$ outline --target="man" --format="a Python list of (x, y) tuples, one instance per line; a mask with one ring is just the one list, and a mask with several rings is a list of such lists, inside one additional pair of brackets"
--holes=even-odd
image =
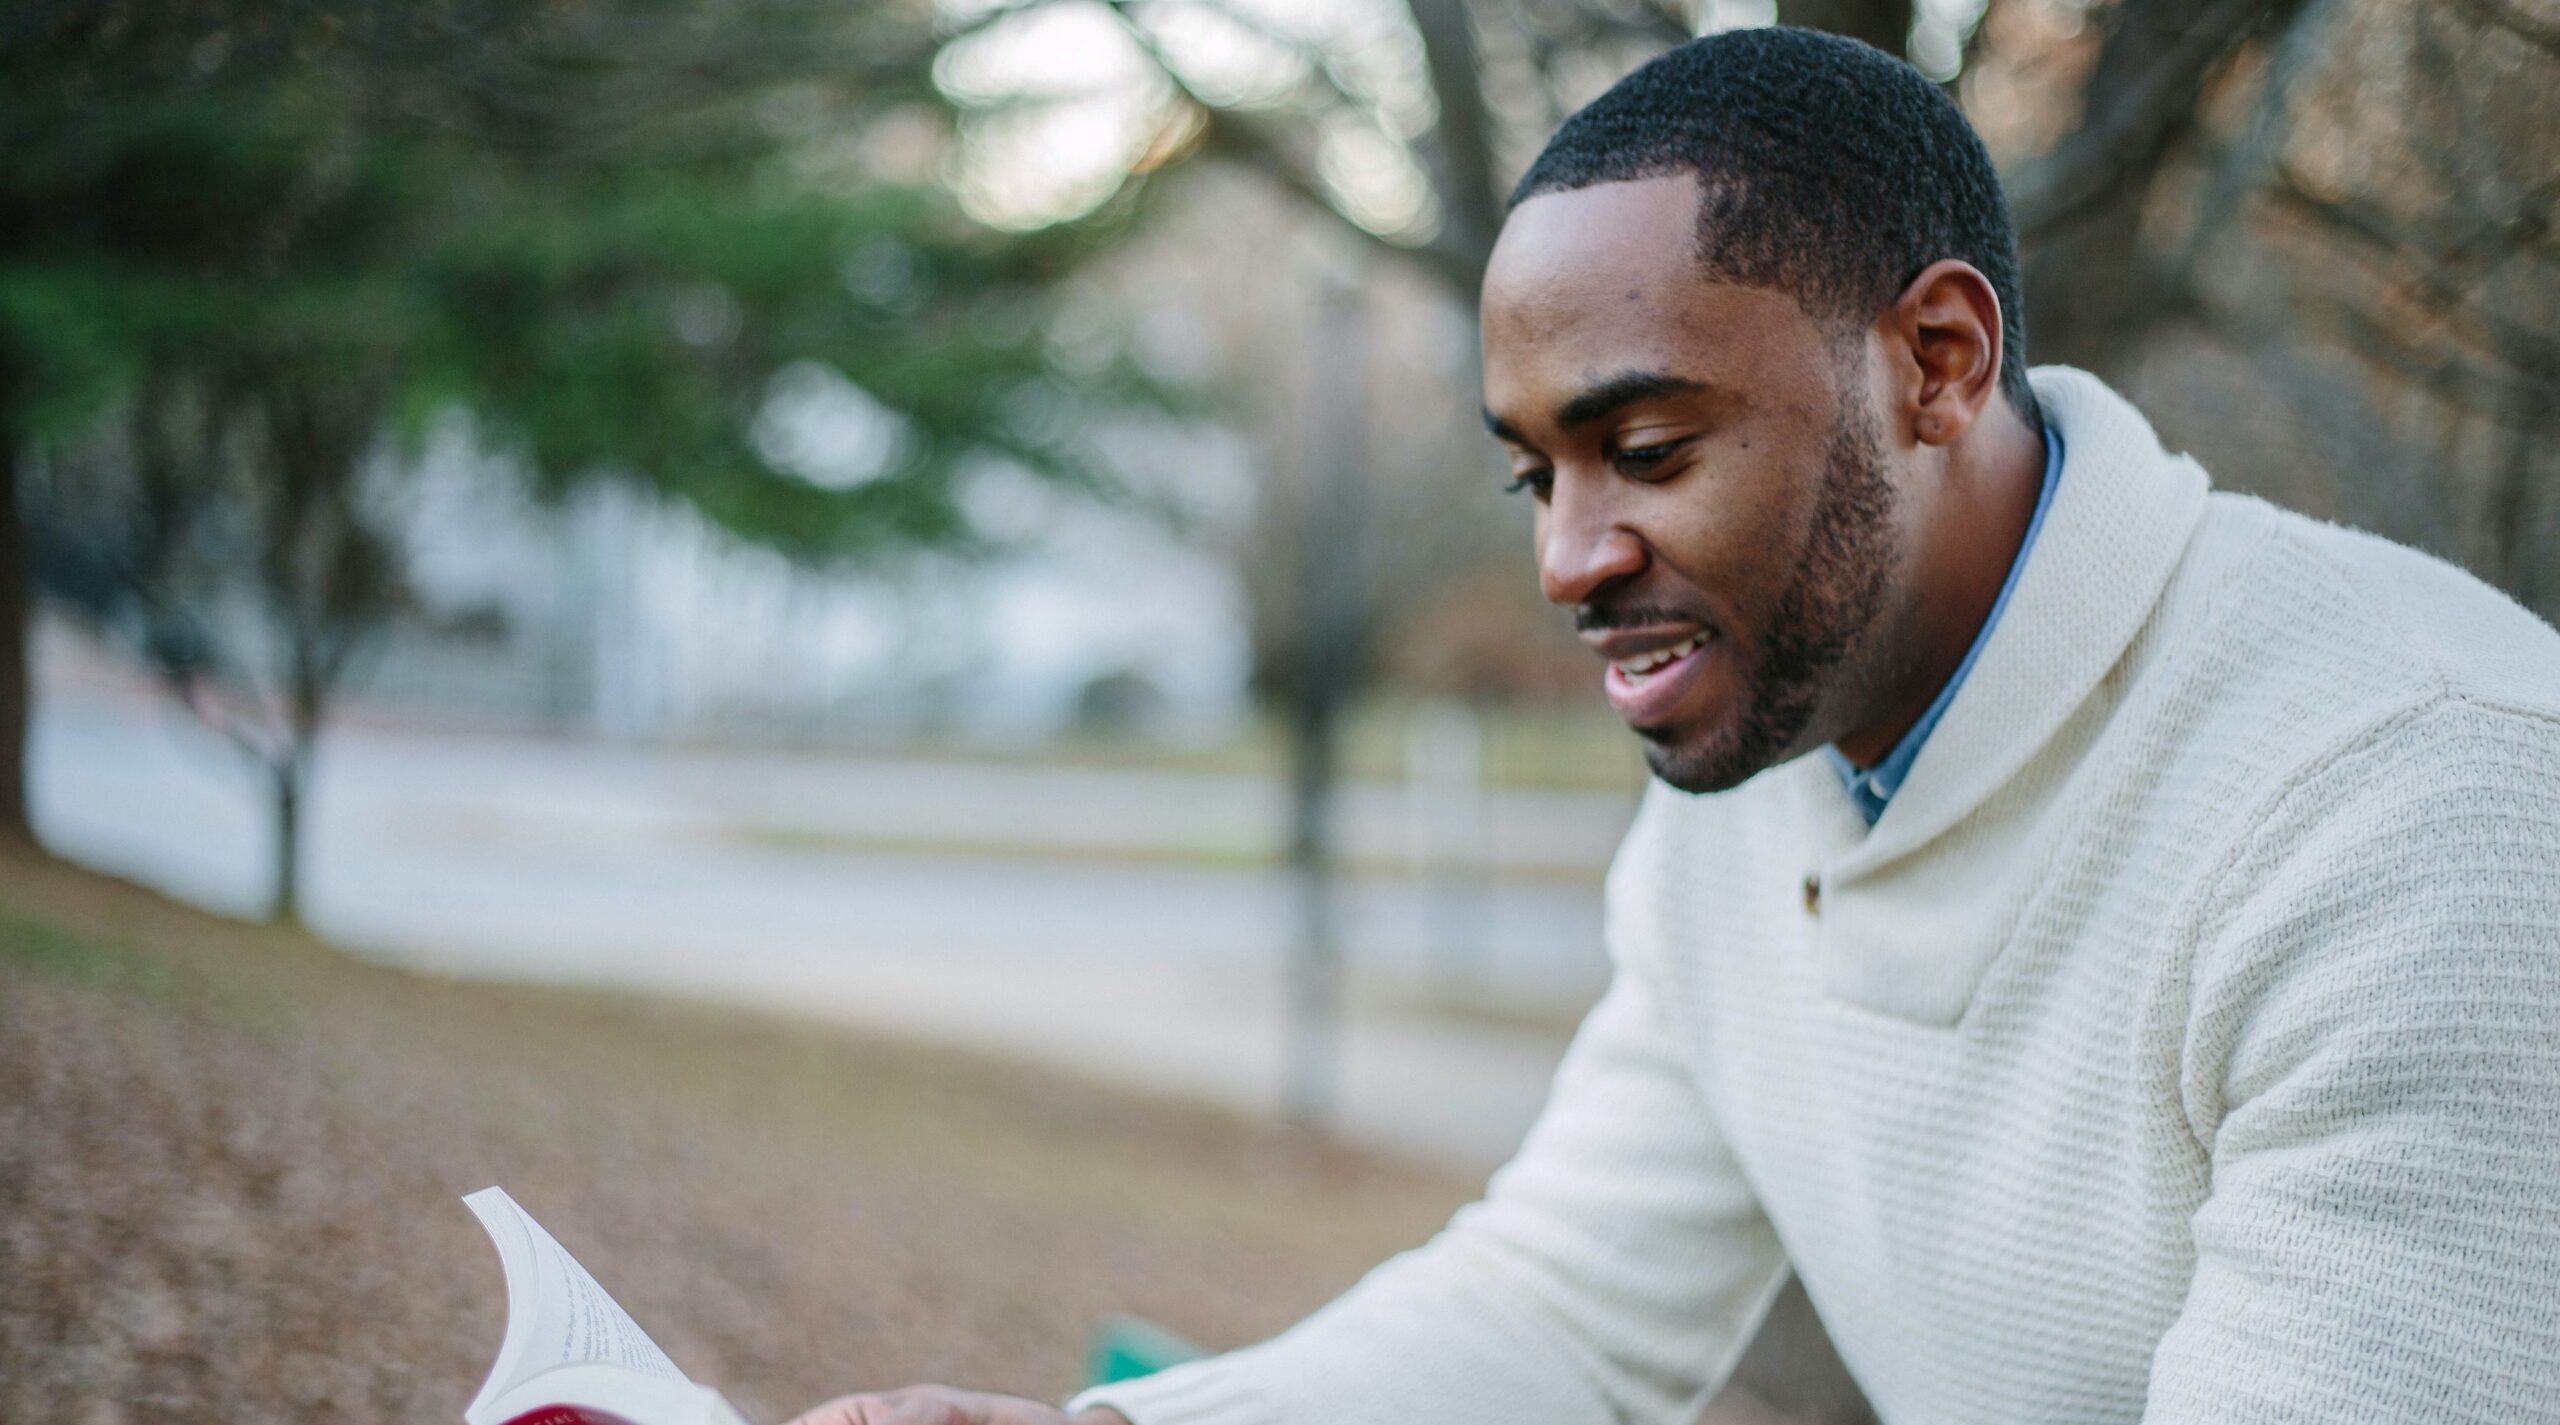
[[(1566, 123), (1519, 187), (1483, 289), (1485, 406), (1536, 513), (1540, 579), (1606, 661), (1604, 685), (1658, 774), (1607, 886), (1613, 985), (1581, 1031), (1522, 1152), (1442, 1234), (1271, 1343), (1071, 1401), (1091, 1421), (1216, 1425), (1693, 1420), (1792, 1271), (1886, 1422), (2560, 1420), (2560, 636), (2490, 590), (2426, 556), (2209, 489), (2125, 402), (2083, 373), (2025, 370), (2012, 235), (1991, 165), (1937, 87), (1872, 49), (1798, 30), (1702, 39), (1644, 67)], [(1054, 1422), (1046, 1406), (930, 1389), (837, 1402), (814, 1421)]]

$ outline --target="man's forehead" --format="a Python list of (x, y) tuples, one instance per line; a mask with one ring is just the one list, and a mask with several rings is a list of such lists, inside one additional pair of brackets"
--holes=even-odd
[(1746, 400), (1763, 387), (1820, 384), (1814, 358), (1826, 350), (1819, 331), (1789, 293), (1717, 280), (1701, 269), (1695, 245), (1697, 190), (1695, 177), (1682, 175), (1561, 191), (1529, 199), (1514, 209), (1488, 269), (1483, 300), (1484, 395), (1488, 416), (1503, 430), (1556, 419), (1579, 399), (1631, 371), (1677, 379), (1691, 389)]
[(1488, 264), (1483, 297), (1488, 317), (1498, 308), (1533, 307), (1564, 299), (1588, 301), (1599, 292), (1633, 283), (1641, 289), (1699, 276), (1696, 264), (1697, 179), (1682, 173), (1550, 192), (1523, 200), (1507, 217)]

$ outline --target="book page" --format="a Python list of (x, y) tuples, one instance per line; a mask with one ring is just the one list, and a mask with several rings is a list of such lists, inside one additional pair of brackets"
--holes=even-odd
[(542, 1330), (529, 1342), (534, 1359), (567, 1363), (605, 1363), (681, 1382), (687, 1378), (577, 1261), (530, 1216), (525, 1217), (537, 1255), (543, 1298), (539, 1320)]
[(539, 1375), (575, 1365), (604, 1365), (653, 1379), (689, 1383), (672, 1362), (569, 1253), (501, 1189), (491, 1187), (464, 1198), (498, 1249), (507, 1286), (508, 1319), (498, 1357), (466, 1417), (476, 1425), (488, 1425), (496, 1400)]
[(716, 1393), (706, 1388), (598, 1364), (578, 1364), (543, 1373), (493, 1402), (491, 1425), (747, 1425)]

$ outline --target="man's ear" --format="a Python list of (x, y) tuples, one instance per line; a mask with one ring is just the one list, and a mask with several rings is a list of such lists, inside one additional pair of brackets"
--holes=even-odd
[(1967, 431), (1998, 392), (2002, 357), (2002, 317), (1996, 292), (1979, 270), (1957, 259), (1943, 259), (1923, 270), (1906, 288), (1885, 317), (1885, 334), (1891, 343), (1897, 380), (1896, 407), (1912, 439), (1931, 446), (1951, 446)]

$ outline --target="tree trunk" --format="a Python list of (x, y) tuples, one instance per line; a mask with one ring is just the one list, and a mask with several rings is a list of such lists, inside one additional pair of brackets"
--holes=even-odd
[(2103, 376), (2118, 377), (2137, 359), (2142, 343), (2179, 310), (2183, 297), (2146, 240), (2142, 220), (2147, 197), (2164, 161), (2198, 129), (2201, 97), (2211, 77), (2252, 37), (2304, 13), (2307, 0), (2124, 0), (2115, 9), (2086, 87), (2087, 111), (2077, 129), (2015, 175), (2008, 190), (2020, 239), (2028, 354), (2033, 362), (2081, 365)]
[(302, 821), (305, 766), (298, 748), (272, 767), (274, 846), (274, 879), (269, 918), (273, 923), (291, 926), (301, 926)]
[(1442, 203), (1444, 228), (1435, 243), (1455, 255), (1454, 267), (1460, 299), (1471, 306), (1504, 217), (1503, 194), (1496, 176), (1493, 119), (1486, 105), (1472, 19), (1464, 0), (1408, 0), (1408, 10), (1423, 46), (1426, 69), (1439, 117), (1422, 150)]
[(1337, 708), (1330, 699), (1300, 692), (1290, 721), (1292, 779), (1290, 865), (1296, 907), (1297, 939), (1289, 974), (1289, 1043), (1284, 1108), (1289, 1123), (1317, 1135), (1329, 1131), (1335, 1116), (1342, 963), (1332, 828), (1332, 791), (1336, 772)]
[(1451, 1004), (1479, 1003), (1490, 986), (1487, 822), (1489, 816), (1481, 703), (1472, 699), (1437, 697), (1422, 702), (1407, 720), (1405, 758), (1411, 857), (1422, 873), (1428, 904), (1430, 965), (1434, 991)]
[(287, 673), (283, 694), (285, 740), (282, 759), (277, 768), (277, 882), (272, 919), (279, 923), (301, 926), (305, 840), (304, 825), (310, 776), (331, 693), (343, 666), (340, 657), (325, 641), (326, 614), (302, 609), (291, 619)]
[(2533, 497), (2538, 455), (2545, 449), (2553, 421), (2545, 394), (2560, 384), (2520, 341), (2506, 352), (2513, 382), (2496, 413), (2506, 441), (2493, 477), (2486, 509), (2488, 545), (2486, 568), (2490, 577), (2520, 602), (2549, 617), (2553, 589), (2545, 587), (2547, 554), (2537, 536), (2541, 524)]
[(4, 339), (0, 339), (0, 842), (33, 843), (26, 796), (26, 750), (32, 694), (28, 662), (30, 626), (34, 611), (32, 567), (20, 489), (21, 441), (15, 418), (21, 395), (19, 369)]
[(1827, 31), (1862, 41), (1898, 58), (1906, 55), (1913, 16), (1911, 0), (1782, 0), (1778, 16), (1784, 23)]
[(1336, 898), (1333, 798), (1341, 717), (1357, 692), (1364, 656), (1367, 597), (1358, 541), (1363, 522), (1368, 410), (1363, 292), (1354, 278), (1336, 274), (1324, 277), (1311, 328), (1307, 465), (1299, 534), (1299, 658), (1291, 689), (1292, 815), (1290, 862), (1298, 909), (1298, 939), (1289, 974), (1290, 1023), (1285, 1108), (1291, 1123), (1310, 1132), (1325, 1132), (1334, 1120), (1343, 956)]

